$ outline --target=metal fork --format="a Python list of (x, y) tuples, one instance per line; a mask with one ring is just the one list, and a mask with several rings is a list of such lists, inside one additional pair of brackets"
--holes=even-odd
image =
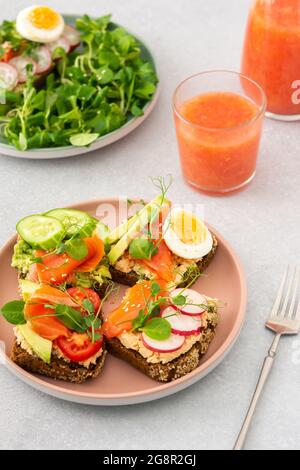
[(234, 450), (242, 450), (258, 401), (271, 371), (276, 356), (276, 352), (282, 335), (293, 335), (298, 334), (300, 327), (300, 300), (296, 309), (296, 306), (300, 275), (300, 271), (299, 266), (291, 270), (289, 265), (284, 274), (277, 296), (269, 317), (266, 322), (265, 326), (277, 334), (276, 335), (268, 352), (268, 354), (264, 361), (260, 376), (249, 408), (244, 422), (234, 447)]

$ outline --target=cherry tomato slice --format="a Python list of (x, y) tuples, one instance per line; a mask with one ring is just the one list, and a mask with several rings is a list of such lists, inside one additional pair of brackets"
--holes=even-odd
[(80, 287), (74, 287), (67, 289), (67, 293), (71, 296), (74, 301), (82, 306), (83, 300), (87, 299), (93, 304), (95, 313), (98, 311), (101, 303), (101, 300), (98, 294), (93, 290), (88, 288)]
[(67, 337), (61, 337), (57, 338), (56, 342), (58, 347), (60, 348), (64, 355), (74, 362), (80, 362), (84, 361), (88, 359), (97, 353), (101, 348), (103, 343), (103, 339), (97, 341), (93, 343), (89, 337), (86, 333), (81, 334), (77, 333), (73, 333)]

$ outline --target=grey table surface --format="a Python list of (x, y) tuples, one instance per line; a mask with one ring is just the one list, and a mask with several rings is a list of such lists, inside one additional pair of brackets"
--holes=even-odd
[[(249, 298), (246, 323), (236, 345), (221, 365), (207, 377), (183, 392), (155, 402), (125, 407), (91, 407), (65, 402), (37, 392), (14, 377), (1, 365), (0, 370), (0, 448), (23, 449), (90, 449), (231, 449), (254, 388), (262, 361), (272, 337), (263, 324), (273, 299), (285, 264), (299, 259), (300, 217), (299, 205), (300, 145), (299, 123), (266, 122), (262, 142), (257, 175), (251, 187), (244, 192), (228, 198), (211, 198), (199, 194), (185, 185), (181, 176), (171, 113), (171, 95), (177, 83), (185, 77), (199, 71), (221, 68), (239, 70), (242, 41), (250, 0), (126, 0), (97, 1), (59, 0), (45, 3), (67, 13), (99, 15), (112, 11), (116, 21), (134, 31), (150, 44), (159, 64), (162, 92), (158, 105), (148, 120), (134, 133), (112, 146), (87, 155), (63, 160), (41, 161), (19, 160), (3, 156), (0, 160), (0, 242), (4, 243), (14, 230), (15, 222), (25, 214), (73, 203), (84, 199), (120, 195), (151, 197), (153, 191), (148, 176), (171, 173), (175, 176), (170, 196), (177, 202), (202, 202), (205, 206), (206, 218), (223, 233), (240, 255), (247, 275)], [(300, 423), (300, 341), (295, 338), (282, 339), (277, 362), (259, 406), (247, 444), (247, 449), (299, 449)], [(1, 1), (1, 18), (14, 18), (19, 9), (33, 3), (29, 1)], [(1, 279), (1, 288), (5, 290), (5, 279)]]

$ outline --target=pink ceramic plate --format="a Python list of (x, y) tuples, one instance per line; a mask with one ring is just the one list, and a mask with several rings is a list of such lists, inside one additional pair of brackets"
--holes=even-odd
[[(239, 335), (245, 316), (247, 292), (245, 279), (239, 259), (231, 247), (216, 230), (210, 227), (218, 239), (219, 247), (216, 256), (207, 270), (206, 275), (197, 282), (194, 288), (209, 296), (220, 298), (225, 306), (220, 309), (220, 320), (215, 337), (207, 353), (202, 360), (198, 368), (184, 377), (170, 383), (159, 383), (149, 378), (126, 363), (109, 355), (106, 361), (103, 373), (96, 379), (88, 381), (82, 384), (74, 384), (52, 380), (26, 372), (11, 361), (9, 357), (13, 341), (13, 335), (12, 326), (0, 318), (0, 339), (5, 345), (4, 357), (8, 368), (17, 376), (28, 384), (39, 390), (59, 398), (75, 402), (96, 405), (118, 405), (133, 404), (157, 399), (177, 392), (191, 385), (202, 378), (216, 367), (230, 350)], [(13, 236), (0, 251), (0, 277), (1, 281), (0, 305), (19, 296), (17, 290), (18, 286), (16, 272), (10, 265), (13, 247), (17, 236)], [(72, 207), (86, 211), (94, 215), (98, 206), (103, 203), (112, 204), (118, 212), (117, 199), (104, 199), (80, 203)], [(124, 289), (120, 289), (120, 296), (124, 294)]]

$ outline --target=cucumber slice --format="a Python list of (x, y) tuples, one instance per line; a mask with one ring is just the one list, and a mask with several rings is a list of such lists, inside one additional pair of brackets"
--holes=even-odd
[(62, 238), (64, 234), (64, 228), (60, 221), (52, 217), (45, 216), (41, 215), (32, 215), (22, 219), (22, 220), (18, 222), (16, 229), (21, 238), (34, 248), (40, 248), (44, 250), (49, 250), (55, 248)]
[(96, 225), (95, 219), (88, 214), (82, 211), (73, 209), (54, 209), (44, 214), (47, 216), (53, 217), (60, 221), (64, 227), (66, 231), (66, 238), (70, 237), (76, 233), (81, 228), (89, 224), (91, 225), (91, 230), (87, 231), (90, 232), (83, 235), (86, 236), (91, 236), (92, 232)]

